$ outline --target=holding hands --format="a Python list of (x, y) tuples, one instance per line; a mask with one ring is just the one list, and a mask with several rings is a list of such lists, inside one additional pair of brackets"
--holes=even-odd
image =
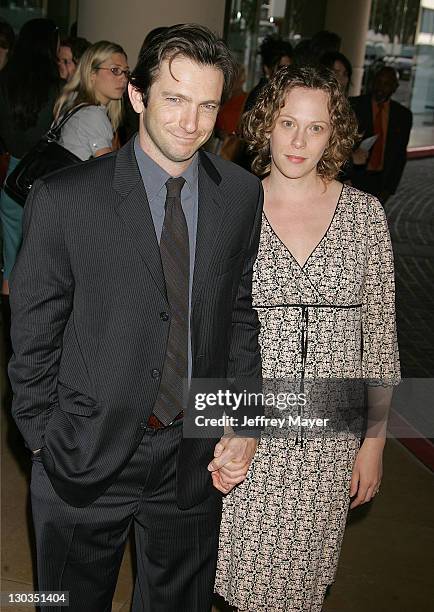
[(214, 487), (224, 494), (228, 493), (238, 484), (245, 480), (250, 464), (257, 449), (258, 440), (254, 438), (245, 438), (230, 434), (222, 437), (215, 447), (214, 458), (207, 467), (211, 474)]

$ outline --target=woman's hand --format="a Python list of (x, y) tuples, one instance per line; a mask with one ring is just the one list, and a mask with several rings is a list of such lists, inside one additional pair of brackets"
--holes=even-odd
[(385, 442), (385, 438), (366, 438), (363, 443), (357, 455), (354, 465), (352, 475), (350, 491), (350, 497), (357, 495), (350, 505), (351, 509), (368, 502), (373, 498), (378, 491), (381, 481), (383, 469), (382, 468), (382, 459)]
[(245, 480), (249, 467), (257, 448), (258, 440), (254, 438), (247, 438), (231, 434), (232, 435), (224, 435), (216, 445), (214, 453), (214, 458), (207, 467), (211, 474), (214, 487), (225, 494), (232, 490), (235, 486)]

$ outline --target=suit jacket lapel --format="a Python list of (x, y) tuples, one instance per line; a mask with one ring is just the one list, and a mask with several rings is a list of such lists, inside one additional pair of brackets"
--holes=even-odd
[(165, 282), (161, 264), (160, 251), (156, 236), (154, 225), (147, 198), (146, 193), (134, 153), (134, 137), (117, 154), (113, 184), (115, 190), (119, 193), (120, 197), (115, 206), (116, 211), (123, 223), (131, 239), (142, 258), (162, 295), (166, 298)]
[(388, 118), (387, 135), (387, 140), (388, 142), (390, 133), (395, 131), (395, 126), (397, 122), (396, 109), (396, 108), (395, 104), (393, 100), (389, 100), (389, 114)]
[(388, 174), (389, 172), (394, 166), (397, 160), (396, 155), (397, 150), (396, 145), (395, 126), (397, 122), (396, 111), (396, 107), (392, 99), (389, 102), (389, 112), (387, 128), (387, 132), (385, 138), (385, 144), (383, 166), (383, 171)]
[[(134, 153), (134, 137), (117, 154), (113, 184), (115, 190), (119, 193), (120, 197), (115, 207), (116, 211), (130, 235), (132, 241), (142, 257), (162, 295), (167, 299), (164, 277), (156, 234), (144, 186)], [(219, 187), (221, 176), (205, 152), (200, 151), (198, 179), (198, 216), (195, 261), (192, 294), (192, 307), (194, 304), (204, 280), (213, 255), (215, 242), (219, 233), (219, 228), (224, 216), (224, 204)]]
[(219, 185), (221, 181), (221, 176), (204, 151), (200, 151), (198, 181), (198, 216), (196, 246), (194, 274), (193, 278), (192, 299), (192, 306), (194, 306), (202, 285), (207, 275), (207, 271), (213, 255), (215, 243), (219, 232), (219, 228), (224, 216), (224, 203), (220, 192)]

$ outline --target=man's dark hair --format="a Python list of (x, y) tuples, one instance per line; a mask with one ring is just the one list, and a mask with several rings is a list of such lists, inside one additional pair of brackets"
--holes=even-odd
[(179, 24), (164, 29), (159, 33), (152, 37), (148, 44), (144, 46), (130, 80), (133, 87), (142, 93), (144, 106), (147, 106), (150, 88), (157, 76), (162, 61), (169, 59), (169, 67), (174, 58), (178, 56), (187, 58), (201, 65), (212, 66), (222, 71), (224, 79), (222, 102), (230, 95), (236, 71), (235, 62), (225, 42), (207, 28), (196, 24)]
[(79, 61), (84, 52), (91, 46), (91, 43), (84, 38), (80, 37), (70, 37), (62, 40), (61, 39), (60, 46), (69, 47), (70, 48), (74, 63), (78, 64)]
[(153, 39), (167, 30), (169, 28), (166, 26), (161, 26), (153, 29), (149, 32), (148, 33), (144, 39), (138, 56), (140, 58), (144, 50), (149, 46)]
[(311, 39), (303, 39), (298, 42), (294, 50), (293, 63), (299, 66), (303, 66), (307, 64), (312, 64), (311, 57)]
[(71, 49), (73, 57), (74, 62), (77, 64), (84, 53), (92, 44), (86, 39), (82, 37), (76, 37), (72, 39), (72, 44)]
[(384, 64), (380, 66), (379, 66), (374, 75), (374, 80), (380, 75), (386, 75), (393, 79), (398, 83), (399, 81), (396, 69), (394, 67), (385, 65)]
[(314, 66), (322, 63), (322, 57), (326, 54), (339, 52), (341, 41), (341, 39), (338, 34), (325, 30), (316, 33), (311, 39), (300, 40), (295, 49), (294, 56), (294, 63), (300, 66), (312, 65)]
[(261, 56), (263, 65), (268, 67), (269, 69), (274, 70), (279, 63), (282, 57), (288, 56), (289, 58), (293, 58), (293, 49), (290, 43), (274, 35), (270, 35), (265, 37), (260, 46), (259, 52)]
[(338, 34), (327, 30), (323, 30), (316, 33), (312, 38), (310, 44), (311, 52), (314, 59), (318, 61), (321, 56), (326, 53), (331, 52), (335, 52), (339, 51), (341, 43), (341, 39)]

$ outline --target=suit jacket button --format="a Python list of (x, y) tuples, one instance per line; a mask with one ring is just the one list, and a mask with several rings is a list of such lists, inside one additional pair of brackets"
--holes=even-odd
[(166, 312), (160, 312), (160, 319), (164, 321), (168, 321), (169, 319), (169, 314)]
[(156, 379), (160, 378), (161, 374), (160, 370), (156, 369), (153, 369), (151, 372), (151, 374), (152, 378)]
[(143, 430), (146, 429), (146, 424), (145, 422), (141, 422), (139, 426), (141, 430), (142, 428)]

